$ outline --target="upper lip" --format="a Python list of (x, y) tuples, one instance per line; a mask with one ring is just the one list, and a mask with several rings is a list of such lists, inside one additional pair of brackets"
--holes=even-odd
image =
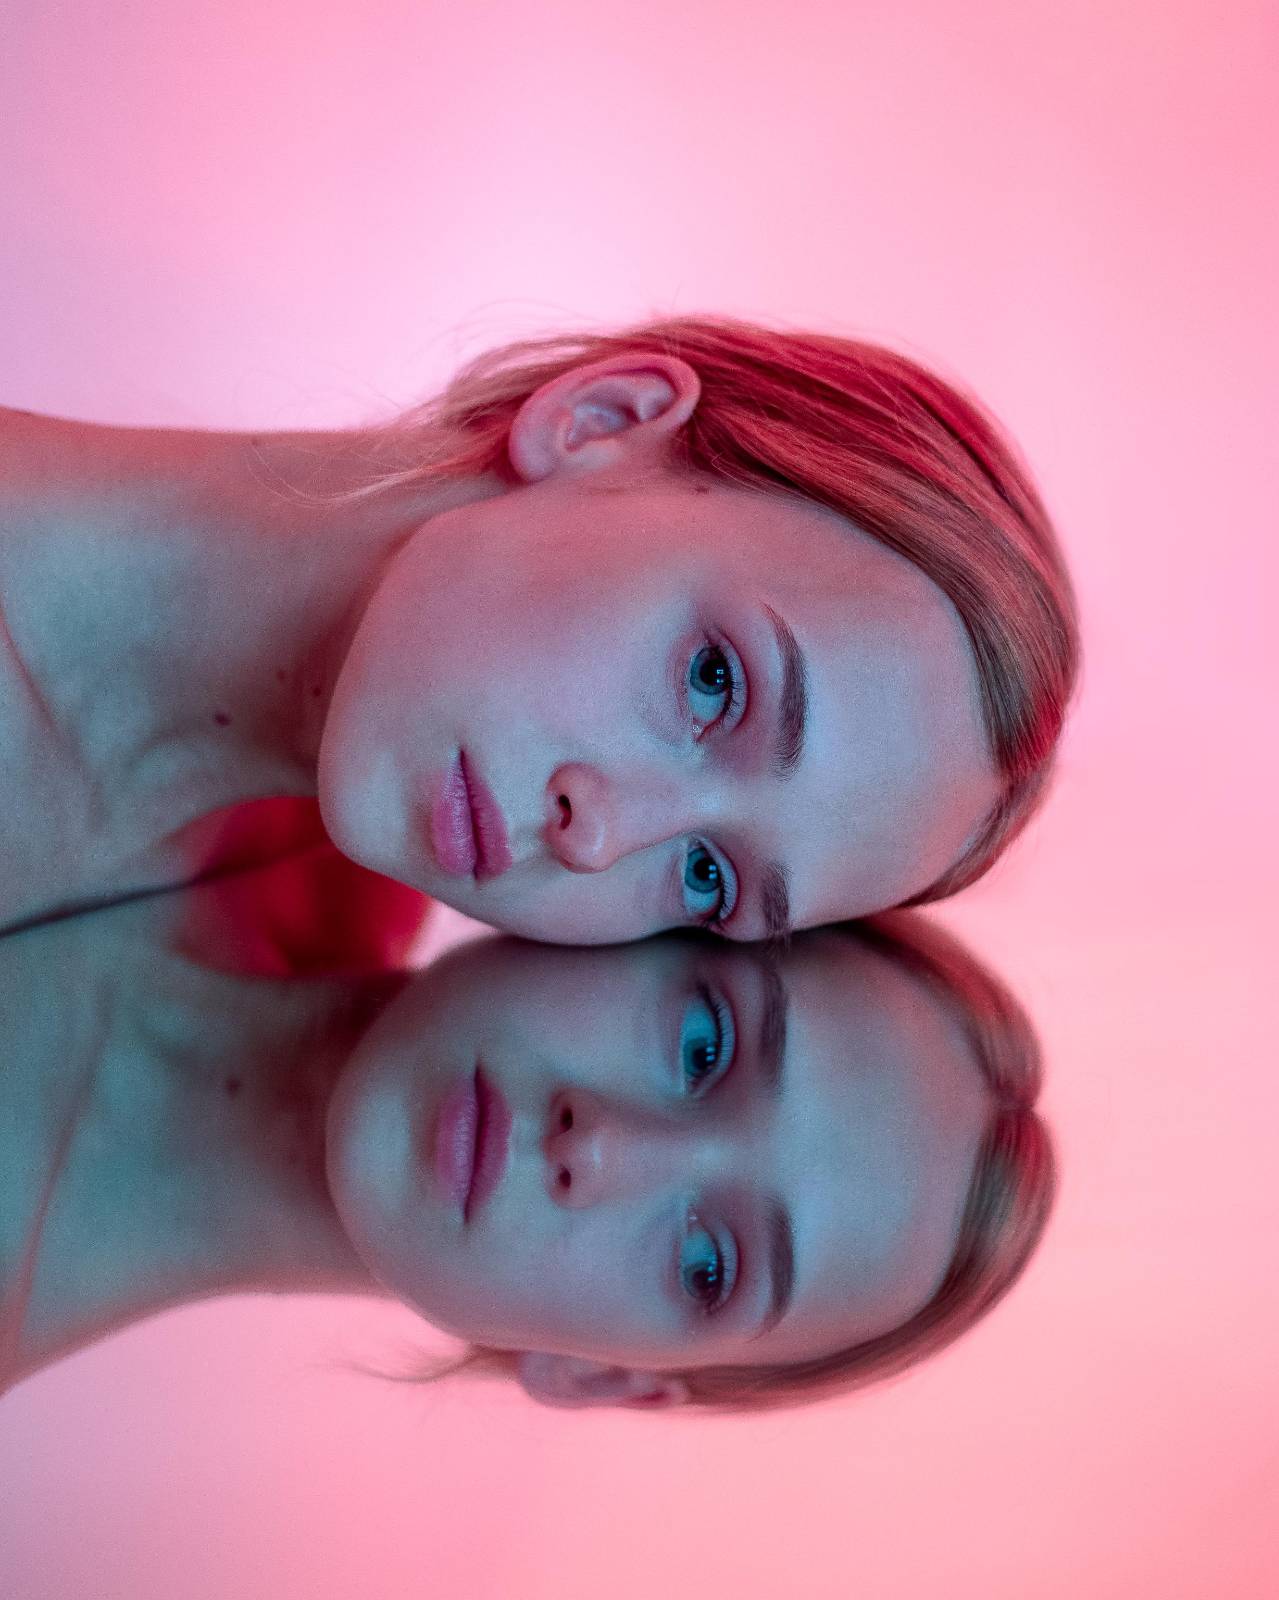
[(474, 1082), (477, 1105), (477, 1121), (474, 1158), (469, 1187), (463, 1206), (463, 1220), (469, 1221), (474, 1211), (484, 1202), (497, 1186), (506, 1167), (510, 1138), (512, 1115), (504, 1096), (484, 1075), (482, 1070), (477, 1067)]
[(476, 849), (475, 879), (480, 882), (498, 876), (512, 865), (512, 856), (504, 820), (500, 807), (463, 752), (458, 755), (468, 798), (472, 828)]

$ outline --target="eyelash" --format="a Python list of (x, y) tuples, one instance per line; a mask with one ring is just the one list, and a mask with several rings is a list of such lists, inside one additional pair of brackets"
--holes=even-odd
[(704, 985), (698, 985), (697, 995), (713, 1019), (715, 1027), (715, 1060), (704, 1075), (693, 1083), (688, 1082), (688, 1061), (686, 1057), (680, 1063), (685, 1082), (685, 1092), (695, 1099), (720, 1082), (733, 1063), (736, 1055), (736, 1039), (734, 1021), (730, 1008)]
[(725, 1069), (733, 1060), (735, 1042), (731, 1017), (727, 1006), (717, 997), (706, 991), (706, 997), (715, 1020), (717, 1035), (718, 1061), (723, 1061)]

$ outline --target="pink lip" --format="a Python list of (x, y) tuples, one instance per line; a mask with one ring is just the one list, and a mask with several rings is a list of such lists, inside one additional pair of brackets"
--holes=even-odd
[(474, 870), (477, 880), (484, 881), (499, 876), (512, 865), (512, 856), (502, 813), (495, 799), (462, 752), (459, 759), (469, 797), (477, 859)]
[(431, 1150), (435, 1175), (445, 1197), (457, 1204), (467, 1222), (499, 1184), (508, 1162), (512, 1115), (505, 1099), (478, 1068), (473, 1078), (468, 1078), (444, 1098), (434, 1129)]
[(470, 766), (463, 751), (459, 753), (455, 763), (435, 792), (430, 811), (429, 830), (433, 851), (442, 870), (453, 875), (473, 875), (479, 883), (500, 875), (513, 864), (502, 812), (490, 791)]

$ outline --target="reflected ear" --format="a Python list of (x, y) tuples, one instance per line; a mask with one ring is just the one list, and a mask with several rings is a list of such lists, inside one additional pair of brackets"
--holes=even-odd
[(700, 395), (700, 378), (682, 359), (653, 352), (629, 354), (584, 364), (543, 384), (524, 402), (511, 425), (507, 449), (513, 467), (523, 482), (534, 483), (554, 475), (592, 472), (655, 452), (690, 418)]
[(572, 1356), (540, 1352), (521, 1352), (516, 1358), (519, 1381), (529, 1395), (542, 1403), (567, 1408), (617, 1405), (638, 1408), (656, 1408), (682, 1404), (688, 1400), (687, 1384), (676, 1375), (648, 1372)]

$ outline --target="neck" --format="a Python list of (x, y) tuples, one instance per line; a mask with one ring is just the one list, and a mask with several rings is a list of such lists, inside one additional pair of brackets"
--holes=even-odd
[(496, 492), (497, 484), (478, 480), (395, 487), (352, 502), (336, 499), (374, 478), (378, 465), (361, 435), (353, 433), (167, 435), (173, 462), (171, 498), (155, 554), (175, 568), (177, 611), (166, 623), (167, 635), (181, 653), (181, 669), (164, 686), (166, 717), (173, 728), (218, 750), (238, 800), (282, 793), (313, 795), (320, 740), (333, 691), (365, 607), (392, 557), (413, 533), (442, 509)]
[[(2, 1376), (17, 1377), (155, 1311), (214, 1295), (247, 1292), (380, 1293), (350, 1247), (329, 1197), (324, 1170), (325, 1123), (331, 1091), (358, 1038), (404, 979), (250, 981), (200, 969), (163, 951), (111, 939), (110, 980), (85, 972), (76, 992), (87, 997), (72, 1024), (77, 1040), (38, 1034), (31, 1041), (35, 1055), (56, 1047), (56, 1060), (23, 1062), (15, 1072), (16, 1139), (52, 1154), (42, 1190), (17, 1197), (31, 1223), (6, 1283), (10, 1339)], [(67, 1060), (80, 1063), (77, 1091), (59, 1097), (56, 1129), (39, 1120), (53, 1097), (36, 1091), (65, 1073)], [(65, 992), (66, 962), (42, 958), (37, 969), (53, 971)], [(138, 924), (144, 907), (102, 914), (104, 922), (130, 913)], [(104, 940), (99, 939), (93, 957), (104, 966)], [(53, 950), (55, 928), (40, 934)]]
[(75, 778), (93, 818), (91, 839), (67, 842), (90, 863), (78, 887), (86, 897), (188, 880), (203, 868), (198, 818), (245, 801), (282, 796), (314, 796), (320, 739), (334, 688), (368, 599), (402, 543), (442, 509), (501, 491), (497, 479), (477, 478), (391, 487), (352, 501), (339, 498), (376, 480), (380, 466), (376, 436), (351, 432), (262, 434), (117, 428), (33, 419), (0, 431), (7, 522), (0, 550), (8, 625), (45, 708), (84, 770)]

